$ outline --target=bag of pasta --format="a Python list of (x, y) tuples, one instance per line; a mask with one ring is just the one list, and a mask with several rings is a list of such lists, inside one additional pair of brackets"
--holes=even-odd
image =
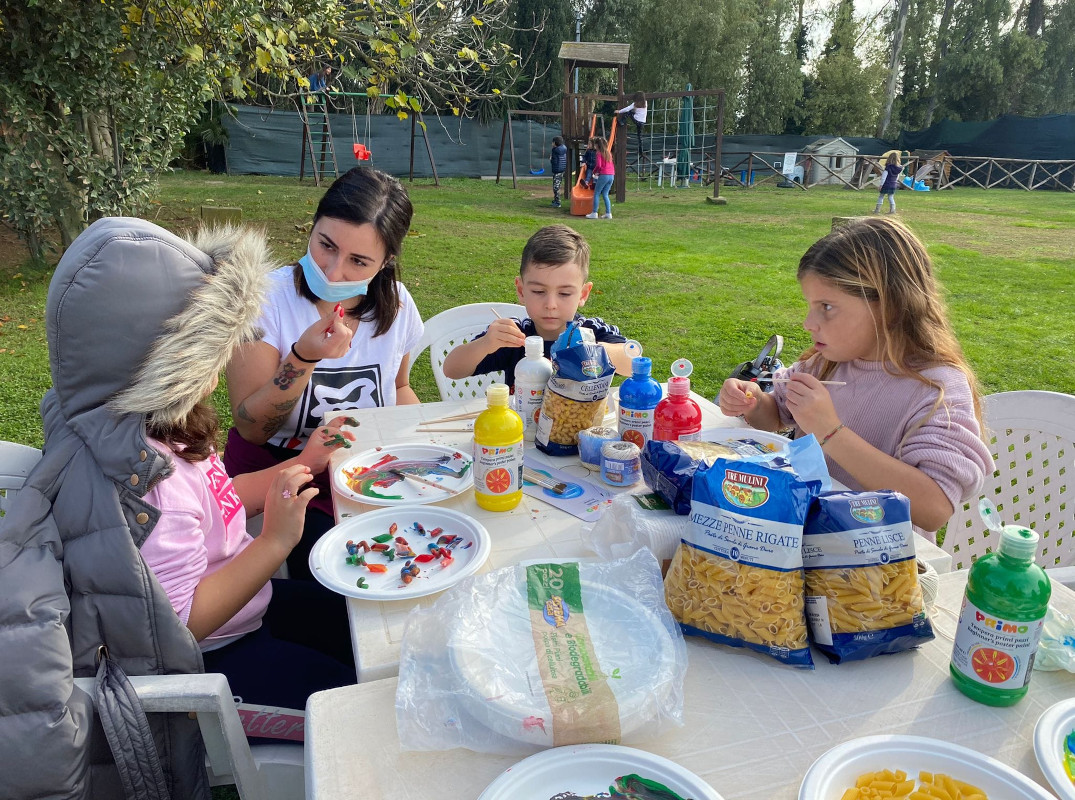
[(666, 601), (686, 635), (700, 635), (724, 644), (748, 648), (797, 667), (813, 668), (804, 613), (804, 583), (801, 542), (804, 521), (812, 499), (820, 492), (821, 481), (804, 480), (791, 470), (772, 468), (764, 463), (718, 458), (709, 466), (701, 465), (694, 475), (689, 530), (675, 554), (665, 580)]
[(908, 498), (896, 492), (886, 490), (867, 492), (842, 491), (822, 493), (811, 507), (804, 527), (803, 558), (806, 575), (806, 610), (814, 642), (834, 664), (912, 649), (934, 638), (918, 577)]
[(551, 358), (554, 372), (547, 385), (538, 419), (535, 443), (539, 450), (553, 456), (577, 455), (578, 451), (578, 432), (601, 423), (606, 413), (606, 398), (616, 371), (603, 346), (597, 343), (591, 330), (572, 322), (551, 347)]

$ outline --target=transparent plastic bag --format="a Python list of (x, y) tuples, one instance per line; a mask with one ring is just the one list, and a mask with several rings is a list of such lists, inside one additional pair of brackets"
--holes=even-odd
[(1045, 619), (1042, 633), (1033, 668), (1044, 671), (1064, 670), (1075, 673), (1075, 623), (1070, 616), (1050, 606)]
[(660, 570), (651, 552), (641, 549), (628, 558), (607, 562), (549, 561), (506, 568), (470, 578), (440, 596), (430, 608), (412, 610), (405, 625), (396, 702), (397, 725), (403, 750), (443, 750), (460, 747), (488, 753), (527, 754), (547, 747), (586, 742), (638, 743), (651, 739), (682, 723), (683, 679), (687, 663), (685, 646), (679, 629), (665, 605)]
[(591, 525), (584, 525), (582, 529), (582, 539), (591, 550), (605, 559), (625, 557), (644, 547), (649, 549), (665, 569), (682, 539), (690, 529), (690, 517), (677, 515), (657, 493), (633, 494), (622, 493), (614, 496), (612, 501), (598, 520)]

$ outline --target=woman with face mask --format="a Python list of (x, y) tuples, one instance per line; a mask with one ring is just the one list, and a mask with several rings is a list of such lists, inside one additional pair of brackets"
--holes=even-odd
[[(325, 413), (332, 410), (419, 403), (409, 384), (409, 353), (423, 335), (423, 324), (412, 297), (398, 279), (401, 247), (414, 213), (405, 189), (395, 178), (374, 169), (356, 167), (337, 179), (322, 197), (315, 214), (307, 252), (297, 263), (272, 273), (269, 295), (260, 324), (261, 340), (244, 345), (228, 365), (227, 380), (234, 425), (229, 433), (223, 461), (231, 475), (254, 471), (294, 456), (319, 426)], [(306, 532), (288, 560), (291, 577), (310, 578), (306, 556), (318, 536), (334, 524), (327, 472), (314, 481), (321, 491), (308, 508)], [(362, 436), (344, 427), (344, 435)]]

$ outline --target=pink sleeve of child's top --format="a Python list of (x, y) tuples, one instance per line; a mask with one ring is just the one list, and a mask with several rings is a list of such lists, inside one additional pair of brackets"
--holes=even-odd
[(194, 465), (172, 456), (177, 468), (172, 475), (158, 483), (146, 496), (146, 502), (161, 510), (160, 518), (141, 547), (142, 557), (162, 585), (174, 609), (184, 624), (188, 623), (194, 593), (208, 565), (208, 554), (205, 542), (207, 529), (212, 523), (206, 512), (210, 505), (210, 499), (204, 477)]

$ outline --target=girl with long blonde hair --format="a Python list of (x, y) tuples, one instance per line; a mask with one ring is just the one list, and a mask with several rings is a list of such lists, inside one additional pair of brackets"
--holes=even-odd
[(839, 228), (812, 245), (800, 260), (797, 276), (809, 309), (803, 325), (813, 341), (797, 363), (773, 376), (788, 381), (775, 383), (772, 394), (761, 392), (756, 384), (736, 379), (725, 380), (718, 399), (724, 414), (743, 415), (752, 426), (770, 431), (792, 424), (798, 434), (814, 434), (823, 447), (833, 478), (855, 490), (895, 489), (910, 498), (912, 522), (923, 532), (934, 532), (948, 520), (957, 505), (976, 495), (993, 463), (982, 437), (983, 429), (978, 384), (952, 329), (928, 253), (915, 235), (900, 222), (881, 218), (860, 220)]

